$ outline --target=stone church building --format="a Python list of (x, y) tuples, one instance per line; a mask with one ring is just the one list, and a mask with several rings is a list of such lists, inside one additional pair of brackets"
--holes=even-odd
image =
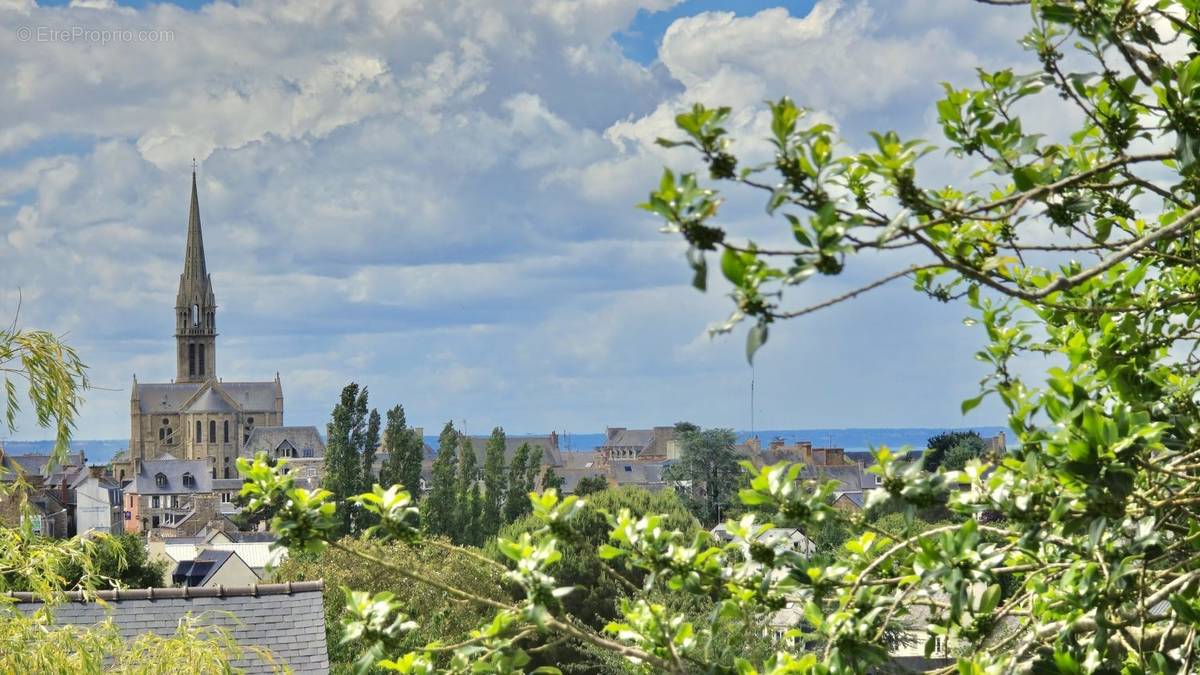
[(135, 465), (143, 460), (152, 460), (164, 455), (187, 460), (206, 460), (212, 478), (237, 478), (236, 460), (256, 427), (278, 427), (283, 425), (283, 393), (278, 373), (273, 381), (253, 382), (224, 382), (217, 376), (217, 306), (211, 280), (206, 264), (195, 175), (193, 171), (185, 257), (174, 311), (177, 375), (171, 383), (139, 383), (134, 376), (131, 398), (131, 433), (128, 451), (123, 461), (114, 462), (114, 474), (123, 481), (136, 475)]

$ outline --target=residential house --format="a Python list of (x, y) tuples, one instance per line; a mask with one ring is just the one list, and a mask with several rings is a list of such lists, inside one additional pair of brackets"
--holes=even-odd
[[(287, 548), (274, 546), (276, 539), (270, 532), (246, 532), (206, 530), (190, 537), (151, 537), (146, 544), (149, 559), (167, 561), (167, 575), (171, 574), (183, 563), (196, 560), (204, 551), (235, 552), (256, 577), (255, 581), (263, 579), (267, 576), (267, 571), (281, 564), (287, 557)], [(169, 585), (172, 581), (169, 576), (164, 579), (164, 585)]]
[[(103, 605), (78, 592), (67, 593), (67, 601), (55, 607), (52, 619), (59, 625), (91, 626), (110, 618), (127, 641), (149, 632), (163, 637), (175, 634), (181, 620), (190, 616), (204, 623), (223, 628), (242, 650), (242, 655), (231, 664), (235, 670), (255, 675), (277, 672), (279, 665), (298, 675), (323, 675), (329, 672), (323, 601), (323, 581), (265, 585), (131, 589), (98, 592)], [(8, 592), (7, 596), (15, 600), (13, 607), (28, 615), (42, 608), (40, 600), (35, 594)], [(263, 658), (259, 650), (268, 651), (270, 659)]]
[[(816, 549), (815, 544), (797, 528), (771, 528), (758, 537), (758, 541), (766, 544), (773, 545), (774, 550), (791, 550), (810, 556)], [(725, 523), (720, 523), (711, 529), (710, 533), (719, 540), (725, 542), (733, 541), (735, 537), (728, 529)]]
[(82, 472), (71, 486), (71, 495), (73, 496), (76, 532), (81, 535), (93, 531), (117, 535), (124, 532), (123, 503), (124, 495), (122, 486), (114, 479), (105, 475), (99, 467), (91, 467), (89, 471)]
[(219, 511), (212, 485), (213, 480), (206, 459), (182, 460), (167, 456), (154, 460), (133, 460), (133, 478), (124, 487), (125, 506), (124, 521), (126, 532), (152, 532), (166, 527), (179, 534), (194, 534), (218, 518)]
[(259, 583), (260, 578), (234, 550), (206, 549), (197, 553), (193, 559), (179, 562), (172, 573), (172, 583), (176, 586), (200, 587), (240, 586)]
[(272, 459), (285, 459), (285, 469), (293, 476), (297, 485), (311, 489), (319, 487), (324, 477), (324, 460), (326, 449), (316, 426), (265, 426), (253, 428), (243, 448), (242, 457), (253, 458), (261, 451)]
[(679, 458), (681, 449), (675, 428), (671, 426), (660, 426), (650, 429), (636, 430), (619, 427), (609, 427), (606, 431), (606, 441), (595, 450), (605, 461), (612, 462), (620, 461), (673, 460)]
[[(51, 455), (40, 454), (18, 455), (7, 455), (0, 448), (0, 483), (12, 483), (20, 479), (26, 484), (23, 490), (11, 489), (0, 495), (0, 525), (15, 526), (28, 517), (34, 531), (47, 537), (68, 537), (74, 535), (74, 504), (69, 485), (81, 474), (86, 472), (85, 458), (82, 453), (72, 453), (67, 455), (62, 463), (51, 464)], [(23, 507), (28, 503), (32, 513), (23, 513)]]

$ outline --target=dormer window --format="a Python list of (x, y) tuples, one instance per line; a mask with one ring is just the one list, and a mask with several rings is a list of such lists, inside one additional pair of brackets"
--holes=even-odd
[(184, 473), (182, 479), (184, 487), (194, 489), (196, 488), (196, 482), (194, 477), (189, 471), (188, 473)]
[(156, 486), (159, 488), (165, 488), (167, 485), (167, 477), (161, 472), (156, 474), (155, 478)]

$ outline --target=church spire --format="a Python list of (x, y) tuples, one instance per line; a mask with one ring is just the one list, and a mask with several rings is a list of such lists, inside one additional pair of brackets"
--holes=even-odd
[(201, 382), (216, 378), (216, 330), (215, 326), (216, 302), (206, 264), (198, 201), (196, 172), (193, 165), (188, 228), (183, 272), (180, 276), (175, 312), (177, 351), (177, 382)]
[(208, 277), (206, 266), (197, 191), (196, 174), (194, 167), (192, 174), (191, 196), (183, 276), (186, 280), (206, 282)]

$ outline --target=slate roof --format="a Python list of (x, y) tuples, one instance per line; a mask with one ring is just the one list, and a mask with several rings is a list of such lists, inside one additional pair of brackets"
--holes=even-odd
[(325, 457), (325, 445), (316, 427), (312, 426), (259, 426), (254, 428), (241, 454), (252, 457), (259, 451), (271, 453), (286, 441), (299, 451), (308, 448), (313, 448), (313, 458)]
[(235, 553), (227, 550), (206, 549), (198, 552), (192, 560), (185, 560), (178, 563), (172, 575), (173, 584), (195, 587), (204, 586)]
[(193, 401), (184, 408), (184, 412), (193, 413), (231, 413), (237, 411), (213, 386), (205, 390)]
[(858, 464), (846, 465), (821, 465), (803, 464), (804, 468), (801, 473), (801, 478), (821, 481), (836, 480), (843, 485), (840, 491), (861, 491), (870, 481), (863, 478), (864, 469)]
[[(323, 674), (329, 671), (322, 599), (323, 581), (283, 584), (261, 584), (247, 587), (144, 589), (99, 592), (100, 597), (108, 602), (108, 610), (126, 640), (148, 631), (165, 637), (174, 634), (179, 620), (188, 613), (201, 617), (205, 623), (223, 627), (246, 652), (231, 665), (252, 674), (275, 672), (248, 648), (268, 648), (277, 663), (287, 664), (296, 674)], [(94, 602), (83, 602), (79, 593), (70, 593), (71, 601), (57, 607), (54, 616), (57, 624), (92, 625), (106, 618), (106, 609)], [(15, 607), (27, 614), (41, 606), (32, 593), (7, 593), (18, 601)]]
[(664, 487), (665, 481), (663, 474), (670, 461), (651, 462), (639, 461), (616, 461), (611, 463), (611, 477), (620, 485), (635, 485), (652, 489)]
[[(139, 383), (136, 390), (140, 412), (144, 414), (165, 413), (180, 413), (187, 402), (205, 383)], [(275, 410), (276, 383), (272, 381), (266, 382), (213, 382), (212, 387), (221, 389), (244, 411), (271, 411)], [(210, 394), (206, 391), (201, 400)]]
[[(46, 476), (45, 472), (51, 455), (47, 454), (37, 454), (13, 455), (0, 453), (0, 465), (4, 470), (0, 475), (0, 480), (9, 481), (14, 479), (14, 473), (19, 472), (27, 477)], [(82, 467), (85, 462), (84, 453), (71, 453), (66, 456), (64, 463), (56, 466), (55, 471), (60, 470), (64, 467)]]
[(564, 494), (569, 494), (574, 493), (580, 480), (589, 476), (598, 476), (604, 478), (607, 482), (608, 478), (606, 470), (598, 467), (590, 468), (556, 468), (555, 472), (559, 477), (563, 479), (563, 485), (560, 491)]
[[(563, 459), (557, 443), (557, 437), (549, 435), (537, 436), (528, 436), (506, 435), (505, 440), (505, 459), (506, 465), (510, 462), (520, 446), (526, 444), (542, 448), (542, 465), (559, 467), (563, 465)], [(470, 436), (472, 447), (476, 454), (478, 465), (482, 467), (485, 459), (486, 449), (490, 436)]]
[[(157, 459), (141, 461), (141, 472), (134, 477), (132, 486), (125, 487), (127, 491), (143, 495), (201, 493), (212, 492), (212, 479), (206, 460)], [(196, 481), (196, 488), (185, 487), (183, 483), (183, 475), (190, 472)], [(159, 488), (155, 479), (158, 473), (163, 473), (167, 479), (166, 486)]]

